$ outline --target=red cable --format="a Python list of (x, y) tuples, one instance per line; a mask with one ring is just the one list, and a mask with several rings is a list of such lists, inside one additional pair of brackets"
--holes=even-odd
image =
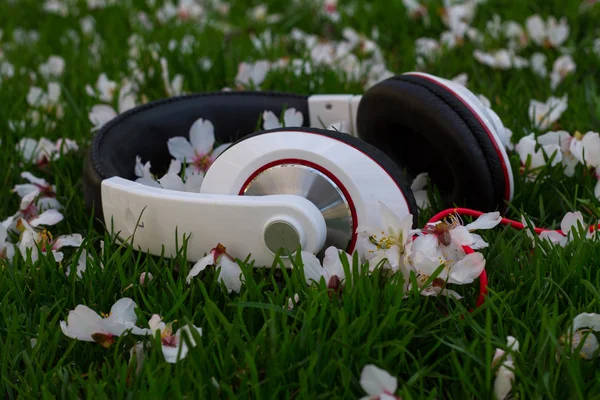
[[(432, 217), (427, 223), (431, 223), (439, 221), (453, 214), (465, 215), (473, 217), (479, 217), (485, 213), (467, 208), (454, 208), (442, 211)], [(484, 303), (486, 295), (488, 294), (488, 281), (487, 274), (484, 267), (479, 277), (480, 285), (478, 299), (476, 303), (476, 308), (480, 306)], [(500, 224), (505, 225), (509, 225), (514, 228), (519, 229), (524, 229), (528, 227), (519, 222), (505, 218), (501, 218)], [(462, 246), (466, 254), (470, 254), (476, 252), (468, 246)], [(534, 228), (535, 232), (539, 234), (545, 231), (554, 231), (549, 229), (539, 228)], [(564, 235), (561, 230), (553, 230), (559, 233)]]
[[(478, 217), (484, 214), (483, 212), (465, 208), (454, 208), (452, 209), (447, 209), (435, 215), (430, 219), (428, 223), (436, 222), (452, 214), (467, 215), (467, 216)], [(500, 224), (505, 225), (509, 225), (514, 228), (519, 229), (524, 229), (528, 227), (519, 222), (505, 218), (501, 218)], [(545, 231), (555, 231), (559, 233), (564, 235), (561, 230), (556, 230), (541, 228), (534, 228), (535, 232), (539, 234)]]

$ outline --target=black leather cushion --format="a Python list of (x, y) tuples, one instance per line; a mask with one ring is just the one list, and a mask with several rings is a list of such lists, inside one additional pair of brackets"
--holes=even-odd
[(464, 206), (484, 211), (504, 210), (505, 180), (500, 155), (496, 152), (493, 141), (488, 136), (485, 129), (470, 109), (458, 98), (442, 86), (420, 76), (402, 75), (385, 80), (369, 89), (362, 98), (358, 109), (357, 126), (359, 137), (384, 151), (413, 177), (420, 172), (428, 172), (433, 183), (439, 188), (446, 206)]
[(94, 207), (94, 216), (103, 221), (100, 186), (102, 180), (114, 176), (119, 176), (133, 181), (136, 177), (134, 172), (136, 156), (140, 156), (143, 162), (151, 161), (153, 172), (166, 172), (172, 158), (169, 153), (167, 143), (169, 138), (180, 136), (188, 138), (191, 125), (199, 118), (210, 120), (214, 126), (217, 143), (232, 142), (247, 134), (259, 129), (259, 119), (265, 110), (273, 111), (278, 117), (286, 108), (294, 108), (303, 114), (305, 126), (309, 124), (307, 96), (283, 93), (239, 91), (194, 94), (164, 99), (136, 107), (120, 115), (103, 126), (95, 135), (85, 161), (83, 173), (83, 185), (85, 201), (89, 211)]
[[(345, 133), (309, 127), (297, 128), (292, 128), (297, 131), (307, 132), (321, 135), (331, 137), (359, 150), (377, 163), (380, 167), (384, 169), (401, 190), (407, 202), (410, 212), (413, 216), (413, 227), (416, 228), (418, 221), (418, 208), (406, 176), (404, 172), (399, 168), (397, 164), (378, 148), (364, 141)], [(242, 141), (257, 135), (267, 134), (272, 132), (285, 131), (290, 129), (282, 128), (277, 129), (265, 130), (252, 133), (241, 138), (227, 149), (232, 148), (236, 144)], [(227, 151), (226, 149), (222, 154)]]

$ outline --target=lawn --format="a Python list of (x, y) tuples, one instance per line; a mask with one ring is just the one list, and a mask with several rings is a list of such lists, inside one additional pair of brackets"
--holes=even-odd
[[(580, 332), (570, 347), (566, 335), (577, 315), (600, 313), (600, 245), (585, 228), (600, 221), (596, 167), (600, 166), (600, 74), (600, 3), (588, 0), (488, 1), (343, 1), (299, 0), (280, 2), (204, 0), (164, 2), (160, 0), (1, 0), (0, 5), (0, 167), (0, 277), (0, 388), (4, 398), (357, 398), (378, 392), (366, 383), (368, 376), (389, 373), (385, 389), (401, 399), (494, 399), (504, 378), (514, 398), (600, 399), (600, 376), (594, 325), (585, 340)], [(583, 225), (571, 229), (568, 238), (541, 239), (530, 231), (499, 224), (478, 232), (489, 245), (478, 250), (484, 256), (489, 292), (483, 304), (476, 308), (479, 280), (452, 287), (462, 298), (428, 295), (411, 274), (410, 290), (402, 274), (341, 256), (345, 277), (335, 291), (328, 279), (307, 283), (304, 261), (296, 256), (294, 269), (256, 268), (248, 258), (205, 269), (187, 282), (194, 263), (186, 261), (186, 243), (176, 257), (158, 257), (132, 250), (94, 222), (82, 198), (82, 165), (95, 130), (104, 122), (133, 105), (187, 93), (250, 89), (301, 93), (360, 93), (389, 76), (417, 70), (458, 81), (490, 104), (513, 134), (504, 138), (515, 180), (515, 194), (504, 216), (539, 227), (567, 230), (566, 221), (578, 215)], [(98, 334), (88, 341), (69, 338), (80, 322), (67, 318), (80, 304), (107, 318), (85, 319), (93, 326), (124, 315), (131, 323), (114, 322), (116, 328), (159, 328), (163, 334)], [(435, 185), (429, 185), (426, 205), (419, 214), (419, 229), (443, 208)], [(243, 284), (231, 290), (230, 281), (220, 279), (226, 268), (241, 268)], [(536, 138), (562, 130), (563, 147)], [(541, 102), (554, 107), (546, 120), (538, 119)], [(75, 245), (50, 250), (62, 236)], [(45, 210), (52, 210), (38, 226), (27, 227)], [(586, 158), (578, 163), (576, 148), (584, 143)], [(29, 207), (21, 198), (38, 189)], [(475, 220), (463, 216), (464, 225)]]

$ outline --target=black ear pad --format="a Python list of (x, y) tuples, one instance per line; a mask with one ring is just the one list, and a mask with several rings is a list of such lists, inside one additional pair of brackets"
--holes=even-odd
[(298, 128), (294, 127), (292, 128), (282, 128), (258, 131), (242, 137), (222, 153), (223, 154), (240, 142), (255, 136), (275, 132), (293, 130), (331, 137), (352, 147), (358, 150), (376, 162), (393, 180), (404, 195), (406, 202), (413, 217), (413, 227), (416, 227), (418, 222), (418, 208), (414, 197), (410, 187), (409, 181), (405, 174), (394, 161), (378, 148), (360, 139), (341, 132), (309, 127)]
[(232, 142), (244, 135), (256, 130), (262, 113), (267, 109), (279, 116), (285, 108), (294, 108), (303, 114), (305, 126), (309, 124), (308, 104), (306, 96), (283, 93), (245, 91), (241, 92), (230, 91), (195, 94), (164, 99), (136, 107), (116, 117), (101, 128), (94, 136), (83, 169), (83, 189), (86, 206), (91, 211), (93, 206), (95, 217), (103, 221), (101, 202), (101, 180), (116, 176), (134, 180), (136, 178), (134, 170), (136, 156), (140, 156), (144, 162), (151, 161), (153, 171), (166, 171), (172, 158), (168, 152), (167, 139), (178, 136), (189, 138), (190, 127), (199, 118), (210, 120), (215, 127), (215, 138), (218, 143)]
[(458, 205), (485, 211), (492, 211), (505, 208), (504, 201), (508, 195), (507, 190), (508, 184), (499, 154), (485, 127), (470, 108), (456, 95), (440, 84), (420, 76), (402, 75), (385, 80), (369, 89), (362, 98), (357, 112), (357, 129), (360, 138), (381, 149), (413, 177), (420, 172), (428, 172), (432, 182), (439, 188), (447, 208)]

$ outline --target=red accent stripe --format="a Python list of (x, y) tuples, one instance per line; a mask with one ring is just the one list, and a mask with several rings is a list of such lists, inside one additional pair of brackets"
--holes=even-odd
[(250, 175), (248, 179), (244, 183), (238, 194), (242, 196), (248, 186), (259, 174), (272, 167), (280, 165), (289, 164), (303, 165), (314, 169), (324, 174), (336, 184), (346, 198), (352, 217), (352, 239), (346, 250), (347, 253), (352, 254), (356, 245), (357, 237), (357, 233), (358, 219), (354, 203), (348, 191), (340, 180), (331, 172), (319, 165), (306, 160), (294, 158), (287, 158), (274, 161), (264, 165)]
[(505, 182), (505, 195), (504, 197), (506, 201), (510, 201), (510, 182), (508, 174), (508, 167), (505, 162), (504, 158), (498, 146), (493, 134), (479, 116), (477, 112), (473, 110), (473, 109), (469, 104), (465, 102), (460, 94), (458, 94), (450, 88), (442, 83), (431, 78), (420, 75), (411, 75), (420, 77), (436, 84), (442, 87), (451, 93), (461, 101), (472, 113), (483, 127), (493, 144), (496, 151), (499, 156), (503, 170)]

